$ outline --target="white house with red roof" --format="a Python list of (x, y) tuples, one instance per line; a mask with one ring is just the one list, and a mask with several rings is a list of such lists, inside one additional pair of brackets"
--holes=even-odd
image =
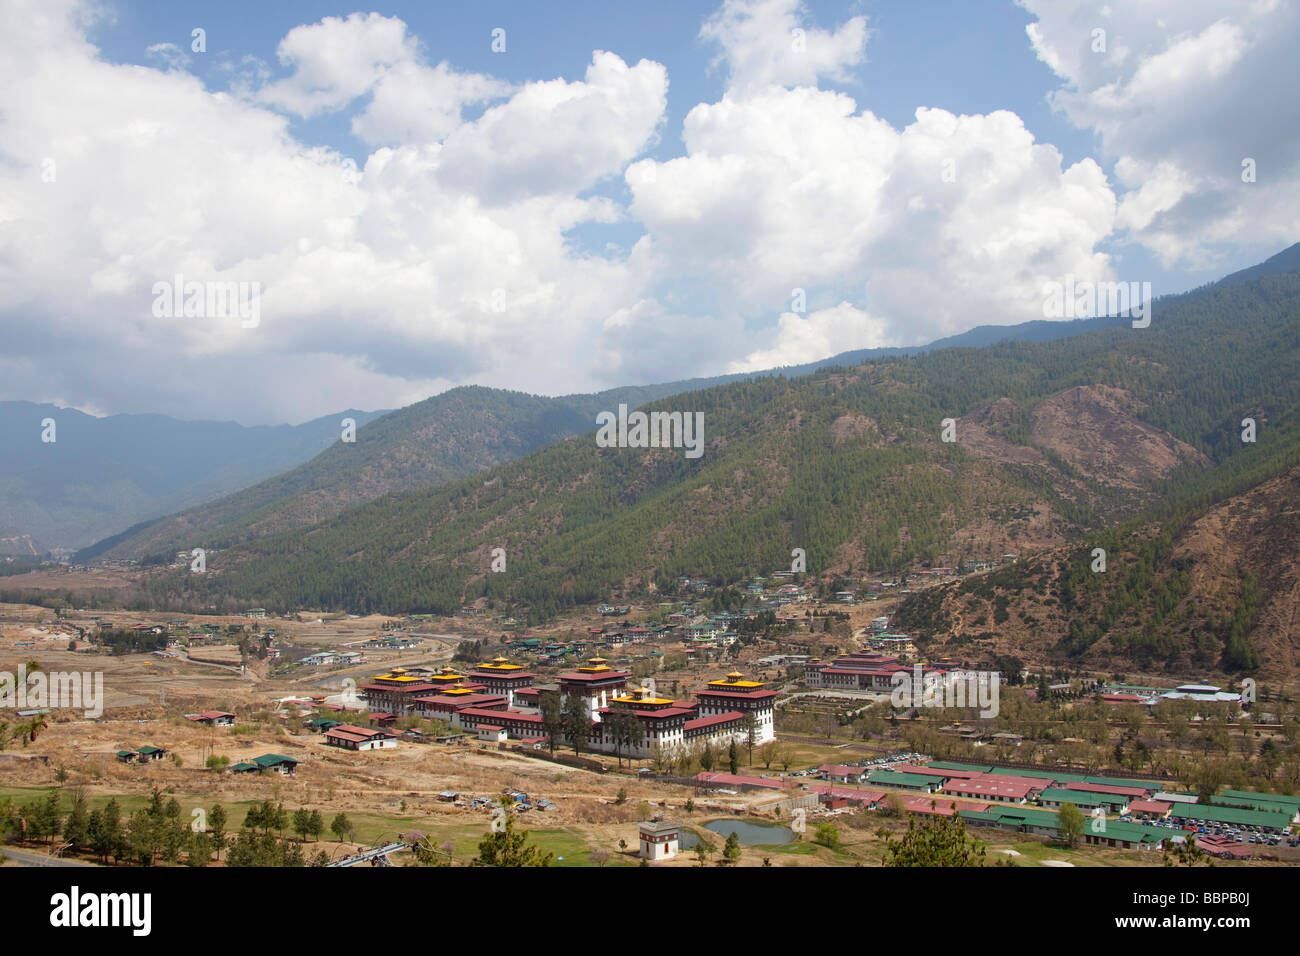
[(398, 745), (396, 735), (389, 731), (381, 729), (365, 728), (353, 725), (341, 724), (326, 731), (325, 736), (327, 744), (353, 750), (363, 751), (394, 748)]
[(228, 727), (233, 726), (236, 717), (233, 713), (210, 711), (201, 713), (185, 715), (186, 719), (211, 726), (218, 727)]

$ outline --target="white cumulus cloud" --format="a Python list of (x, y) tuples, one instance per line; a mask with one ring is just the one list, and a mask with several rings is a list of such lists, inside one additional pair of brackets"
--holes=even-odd
[[(1295, 43), (1300, 31), (1300, 5), (1272, 0), (1151, 0), (1138, 4), (1107, 5), (1087, 0), (1018, 0), (1037, 20), (1026, 28), (1036, 54), (1061, 78), (1061, 86), (1051, 94), (1051, 103), (1077, 125), (1097, 131), (1105, 156), (1128, 191), (1122, 202), (1119, 225), (1168, 264), (1211, 265), (1225, 252), (1245, 248), (1274, 251), (1279, 244), (1294, 242), (1300, 227), (1300, 101), (1296, 94)], [(1242, 181), (1247, 168), (1254, 169), (1254, 182)]]
[(849, 75), (850, 68), (864, 62), (867, 37), (866, 17), (852, 17), (833, 31), (807, 25), (807, 13), (801, 0), (724, 0), (723, 5), (701, 26), (700, 37), (721, 46), (719, 60), (727, 66), (729, 86), (735, 90), (746, 91), (770, 85), (789, 86), (815, 86), (820, 78), (843, 80)]

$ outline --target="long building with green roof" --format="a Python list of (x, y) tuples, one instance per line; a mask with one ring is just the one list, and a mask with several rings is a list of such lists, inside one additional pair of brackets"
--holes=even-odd
[(1260, 810), (1274, 810), (1288, 813), (1294, 822), (1300, 822), (1300, 797), (1277, 794), (1226, 789), (1215, 795), (1213, 803), (1225, 806), (1239, 806)]
[(943, 778), (894, 771), (880, 770), (874, 772), (867, 777), (867, 781), (873, 785), (893, 787), (930, 793), (937, 789)]
[[(1186, 838), (1184, 832), (1144, 826), (1106, 818), (1105, 822), (1089, 820), (1079, 838), (1084, 844), (1108, 846), (1124, 849), (1159, 850), (1170, 837)], [(991, 808), (986, 811), (958, 810), (960, 817), (970, 825), (1048, 836), (1058, 839), (1063, 837), (1058, 814), (1054, 811), (1020, 807), (1008, 808)]]
[(1211, 804), (1173, 804), (1171, 814), (1175, 819), (1211, 823), (1225, 823), (1240, 826), (1254, 826), (1265, 830), (1281, 832), (1289, 826), (1293, 816), (1285, 811), (1267, 810), (1257, 810), (1235, 807), (1228, 807)]
[(1046, 807), (1059, 808), (1068, 802), (1081, 809), (1092, 809), (1098, 806), (1117, 811), (1126, 806), (1129, 801), (1127, 797), (1117, 795), (1059, 788), (1048, 788), (1039, 795), (1040, 802)]

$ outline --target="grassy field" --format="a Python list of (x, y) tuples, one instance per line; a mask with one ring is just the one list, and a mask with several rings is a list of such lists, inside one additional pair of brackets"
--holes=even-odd
[[(887, 844), (876, 832), (882, 828), (898, 835), (906, 828), (906, 821), (873, 815), (834, 818), (840, 834), (841, 845), (832, 849), (812, 843), (811, 834), (788, 844), (742, 846), (741, 866), (761, 866), (766, 862), (776, 866), (881, 866)], [(414, 830), (422, 831), (436, 849), (450, 842), (455, 863), (463, 865), (474, 857), (490, 823), (486, 812), (480, 823), (449, 822), (417, 813), (402, 813), (394, 808), (395, 813), (348, 812), (355, 829), (355, 842), (339, 843), (329, 836), (303, 845), (309, 859), (320, 849), (335, 860), (359, 847), (377, 845)], [(986, 864), (1043, 867), (1066, 864), (1078, 867), (1163, 866), (1165, 860), (1160, 852), (1127, 851), (1091, 846), (1069, 848), (1041, 839), (975, 827), (968, 832), (986, 844)], [(624, 823), (530, 827), (545, 818), (531, 813), (529, 819), (517, 818), (517, 827), (527, 831), (533, 844), (554, 856), (553, 866), (593, 866), (592, 851), (602, 849), (611, 854), (603, 866), (637, 866), (635, 830)], [(703, 829), (704, 822), (736, 818), (711, 814), (679, 820), (690, 831), (709, 840), (713, 848), (709, 866), (716, 864), (725, 841), (719, 834)], [(9, 798), (18, 806), (40, 799), (50, 787), (0, 787), (0, 799)], [(230, 819), (227, 831), (234, 833), (255, 801), (225, 802)], [(116, 795), (124, 819), (149, 803), (147, 794)], [(211, 808), (192, 794), (167, 793), (178, 800), (186, 814), (195, 807)], [(697, 865), (693, 850), (684, 850), (669, 866)], [(111, 798), (106, 794), (87, 794), (90, 809), (101, 808)], [(1215, 861), (1215, 866), (1278, 865), (1262, 862), (1234, 863)], [(325, 807), (319, 807), (328, 824), (334, 814)], [(625, 840), (631, 853), (620, 852), (619, 839)], [(65, 794), (63, 802), (65, 812), (70, 798)]]
[[(489, 829), (489, 816), (484, 812), (482, 824), (450, 824), (418, 814), (385, 814), (349, 811), (348, 817), (354, 828), (355, 841), (340, 844), (327, 834), (319, 841), (307, 841), (304, 846), (309, 857), (322, 848), (332, 858), (338, 858), (355, 846), (372, 846), (396, 839), (399, 833), (423, 832), (432, 846), (439, 848), (450, 841), (455, 860), (465, 863), (477, 854), (479, 843)], [(527, 822), (518, 821), (519, 828), (527, 830), (533, 844), (556, 857), (555, 866), (592, 866), (591, 852), (599, 846), (608, 849), (611, 854), (606, 866), (636, 866), (639, 860), (618, 853), (616, 828), (602, 827), (596, 833), (573, 827), (530, 827)], [(89, 810), (100, 809), (112, 799), (117, 799), (123, 821), (134, 812), (148, 807), (150, 796), (142, 794), (88, 794), (87, 801)], [(50, 787), (0, 787), (0, 799), (9, 798), (17, 806), (43, 799)], [(233, 801), (224, 804), (229, 820), (227, 832), (234, 834), (244, 817), (259, 801)], [(165, 798), (176, 798), (186, 816), (196, 807), (211, 810), (211, 805), (193, 794), (167, 792)], [(319, 807), (328, 825), (334, 814), (324, 807)], [(70, 805), (70, 795), (64, 794), (62, 802), (65, 814)], [(623, 838), (635, 847), (634, 834), (624, 834)]]

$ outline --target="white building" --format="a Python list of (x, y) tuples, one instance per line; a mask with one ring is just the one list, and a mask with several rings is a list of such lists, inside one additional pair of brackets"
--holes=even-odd
[(778, 692), (766, 689), (765, 682), (748, 680), (738, 671), (734, 671), (721, 678), (709, 682), (706, 689), (696, 693), (700, 717), (713, 717), (730, 712), (737, 712), (752, 717), (754, 725), (754, 744), (758, 745), (775, 739), (774, 718), (774, 702)]
[(396, 736), (388, 731), (341, 724), (325, 732), (326, 744), (360, 751), (395, 748), (397, 744)]
[(651, 821), (639, 823), (640, 849), (640, 856), (649, 861), (656, 861), (670, 859), (678, 855), (680, 843), (680, 825), (664, 821)]
[(1220, 687), (1211, 685), (1186, 684), (1178, 686), (1175, 690), (1159, 695), (1164, 699), (1185, 699), (1204, 702), (1228, 702), (1241, 703), (1241, 693), (1223, 692)]

